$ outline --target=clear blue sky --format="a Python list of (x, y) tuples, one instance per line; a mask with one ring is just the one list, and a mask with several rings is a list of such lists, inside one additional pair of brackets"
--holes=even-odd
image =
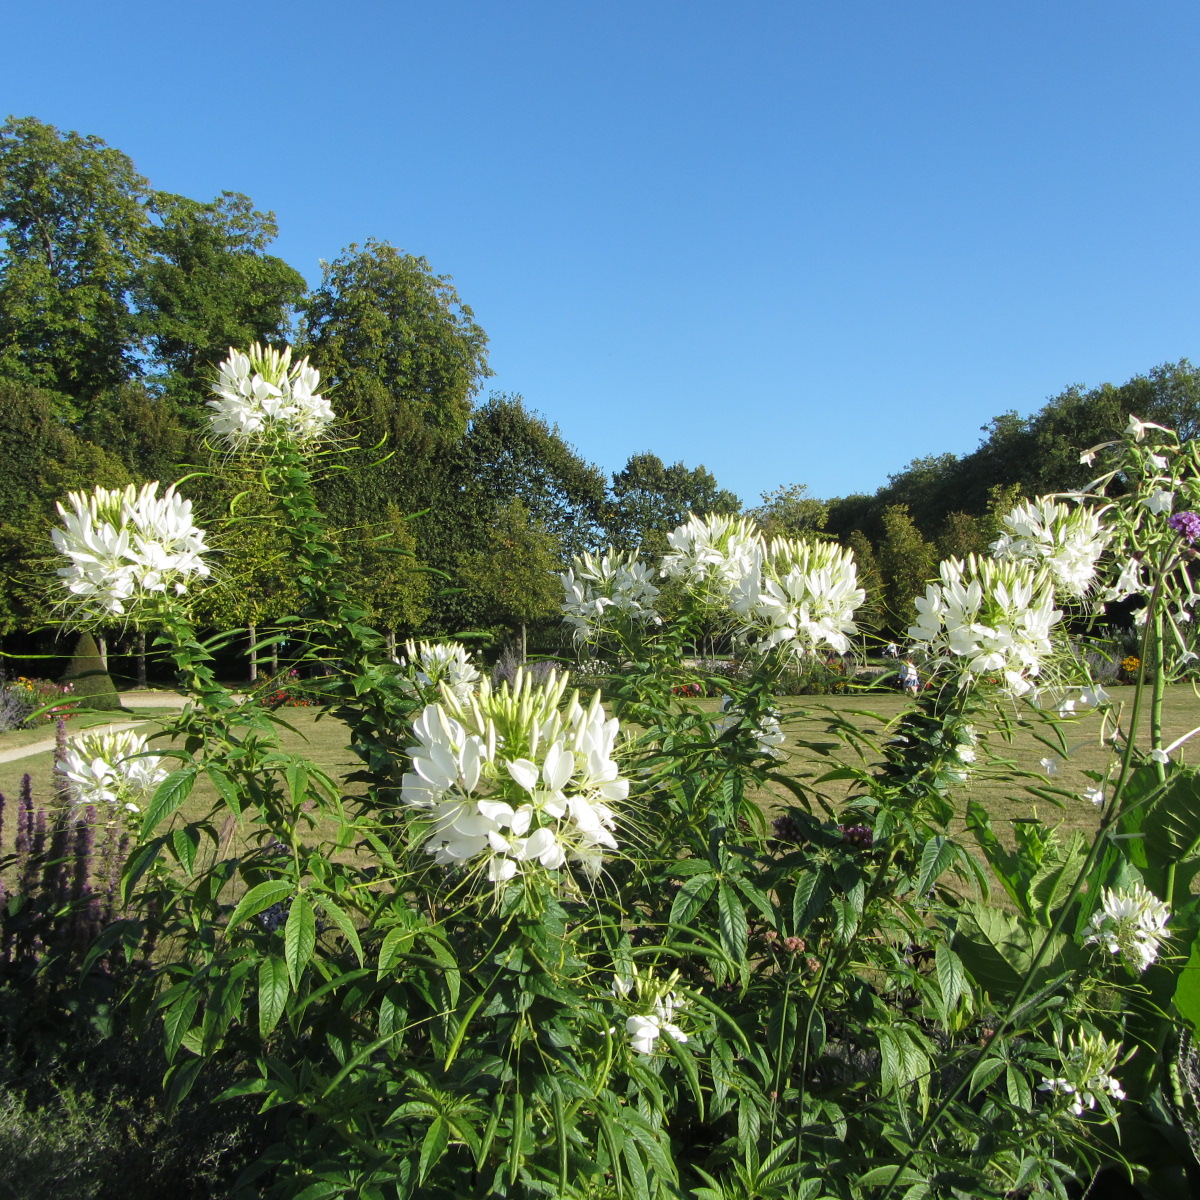
[(1200, 9), (1194, 1), (928, 0), (468, 0), (171, 2), (43, 0), (5, 7), (0, 109), (99, 137), (129, 154), (155, 187), (203, 199), (232, 188), (277, 213), (282, 232), (274, 250), (315, 281), (320, 261), (371, 235), (423, 256), (450, 276), (491, 338), (492, 387), (522, 394), (588, 458), (611, 472), (640, 450), (706, 467), (750, 505), (764, 489), (800, 482), (822, 497), (872, 490), (917, 455), (974, 449), (982, 423), (1008, 408), (1029, 413), (1070, 383), (1120, 382), (1161, 362), (1200, 355), (1197, 339)]

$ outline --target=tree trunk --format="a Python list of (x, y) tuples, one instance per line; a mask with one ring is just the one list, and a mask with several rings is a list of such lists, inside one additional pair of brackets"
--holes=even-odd
[(522, 667), (527, 664), (527, 635), (526, 624), (522, 621), (520, 625), (520, 659)]
[(146, 636), (144, 630), (138, 630), (135, 640), (136, 652), (136, 668), (137, 686), (143, 689), (147, 688)]
[(108, 672), (108, 651), (106, 639), (104, 635), (97, 633), (95, 640), (103, 671)]
[(390, 657), (395, 658), (397, 645), (397, 634), (395, 628), (388, 628), (386, 635), (386, 641), (387, 651)]
[(256, 623), (250, 623), (248, 627), (249, 647), (249, 683), (256, 683), (258, 676), (258, 667), (256, 643), (257, 639), (257, 627)]
[(278, 676), (279, 672), (279, 640), (272, 641), (270, 659), (271, 657), (272, 672), (273, 676)]

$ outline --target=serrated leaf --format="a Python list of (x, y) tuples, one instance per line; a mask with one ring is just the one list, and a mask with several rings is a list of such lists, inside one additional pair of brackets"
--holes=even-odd
[(291, 904), (284, 932), (284, 945), (286, 965), (294, 987), (298, 990), (303, 972), (315, 948), (316, 935), (314, 911), (306, 896), (302, 893), (295, 896)]
[(318, 898), (318, 902), (321, 908), (348, 941), (356, 956), (360, 966), (365, 965), (363, 950), (358, 932), (349, 916), (335, 903), (328, 897), (323, 895)]
[(242, 898), (234, 910), (227, 927), (227, 932), (231, 932), (245, 920), (258, 914), (292, 894), (294, 888), (291, 881), (281, 879), (266, 881), (250, 889)]
[(920, 863), (920, 873), (916, 889), (917, 895), (925, 895), (955, 860), (957, 856), (957, 849), (954, 843), (941, 835), (933, 835), (926, 843), (922, 851)]
[(192, 988), (186, 988), (178, 999), (167, 1008), (163, 1015), (165, 1038), (165, 1053), (168, 1061), (172, 1060), (185, 1036), (191, 1028), (193, 1018), (201, 999), (200, 994)]
[(723, 948), (736, 963), (745, 962), (748, 936), (748, 925), (743, 905), (737, 893), (729, 884), (721, 880), (718, 889), (718, 927)]
[(692, 919), (702, 908), (716, 889), (718, 879), (711, 874), (693, 876), (684, 883), (676, 895), (672, 905), (670, 920), (673, 924), (688, 925)]
[(418, 1179), (421, 1183), (427, 1178), (430, 1171), (443, 1156), (448, 1145), (450, 1132), (450, 1127), (445, 1118), (439, 1115), (430, 1125), (423, 1139), (420, 1154), (418, 1170)]
[(965, 993), (967, 985), (965, 971), (961, 960), (949, 945), (940, 942), (935, 951), (935, 969), (941, 994), (944, 1014), (949, 1014), (956, 1006)]
[(144, 841), (162, 821), (174, 814), (190, 794), (194, 784), (196, 775), (196, 768), (189, 766), (170, 773), (156, 788), (142, 824), (141, 837)]
[(240, 816), (242, 809), (242, 799), (241, 794), (236, 784), (227, 774), (210, 765), (206, 771), (206, 775), (219, 795), (225, 803), (235, 814)]
[(822, 912), (830, 897), (830, 889), (828, 881), (824, 874), (819, 872), (804, 872), (797, 877), (793, 896), (792, 927), (792, 935), (799, 937), (805, 935), (812, 921)]
[(285, 1009), (290, 989), (287, 966), (282, 958), (275, 954), (270, 954), (260, 962), (258, 980), (259, 1032), (265, 1039), (277, 1024)]

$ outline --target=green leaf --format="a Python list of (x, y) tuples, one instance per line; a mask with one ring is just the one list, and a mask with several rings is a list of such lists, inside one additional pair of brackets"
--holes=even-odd
[(302, 974), (315, 948), (316, 935), (314, 910), (304, 894), (294, 896), (284, 930), (284, 945), (286, 965), (294, 988), (299, 989)]
[(354, 951), (360, 966), (365, 964), (364, 954), (358, 932), (349, 916), (330, 898), (325, 895), (318, 896), (318, 902), (322, 910), (339, 929)]
[(184, 985), (184, 989), (164, 1012), (165, 1052), (168, 1061), (172, 1060), (185, 1035), (191, 1028), (194, 1015), (199, 1005), (201, 997), (199, 992)]
[(211, 765), (206, 770), (207, 777), (228, 808), (236, 814), (240, 816), (242, 809), (242, 799), (241, 794), (235, 782), (226, 773)]
[(252, 888), (244, 895), (236, 907), (229, 921), (227, 932), (231, 932), (245, 920), (260, 913), (293, 893), (294, 886), (291, 880), (280, 879), (267, 881)]
[(745, 961), (748, 936), (748, 925), (743, 905), (736, 891), (722, 879), (718, 891), (718, 924), (722, 945), (731, 958), (739, 964)]
[(901, 1186), (928, 1182), (925, 1178), (911, 1167), (904, 1167), (897, 1175), (898, 1164), (873, 1168), (857, 1179), (858, 1186), (879, 1186), (891, 1183), (894, 1177), (896, 1184)]
[(190, 794), (194, 784), (196, 775), (196, 768), (189, 766), (173, 772), (157, 786), (142, 824), (141, 837), (144, 841), (162, 821), (174, 814)]
[(797, 937), (804, 936), (813, 920), (821, 913), (830, 898), (830, 886), (823, 872), (804, 872), (797, 877), (793, 897), (792, 934)]
[(426, 1133), (421, 1146), (417, 1179), (422, 1182), (427, 1178), (430, 1171), (443, 1156), (448, 1146), (450, 1131), (450, 1127), (445, 1118), (440, 1115), (434, 1119)]
[(1174, 1005), (1180, 1016), (1189, 1023), (1195, 1031), (1200, 1032), (1200, 938), (1191, 945), (1190, 954), (1179, 974), (1174, 995)]
[(688, 925), (716, 890), (717, 878), (711, 874), (694, 876), (685, 882), (677, 894), (672, 905), (670, 920), (673, 924)]
[(951, 947), (944, 943), (939, 943), (935, 950), (935, 968), (942, 999), (944, 1015), (950, 1014), (967, 990), (966, 974), (961, 960)]
[(277, 1024), (285, 1009), (289, 991), (288, 970), (284, 960), (276, 954), (270, 954), (260, 962), (258, 983), (259, 1032), (265, 1039)]
[(934, 835), (926, 843), (921, 854), (919, 879), (916, 888), (917, 895), (923, 896), (929, 891), (941, 876), (957, 858), (957, 848), (953, 842), (940, 835)]
[(197, 851), (200, 843), (200, 832), (192, 826), (173, 831), (171, 838), (171, 845), (177, 859), (187, 875), (191, 876)]

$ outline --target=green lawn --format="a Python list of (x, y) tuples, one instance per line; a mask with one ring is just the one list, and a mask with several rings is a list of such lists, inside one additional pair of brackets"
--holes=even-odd
[[(1031, 815), (1035, 803), (1042, 818), (1063, 822), (1065, 829), (1095, 827), (1096, 809), (1079, 795), (1091, 782), (1082, 773), (1085, 769), (1104, 771), (1113, 761), (1111, 748), (1100, 743), (1101, 719), (1091, 712), (1063, 725), (1068, 751), (1054, 779), (1047, 779), (1038, 762), (1052, 752), (1036, 740), (1031, 729), (1021, 730), (1010, 746), (995, 736), (992, 751), (1011, 760), (1012, 768), (985, 763), (983, 754), (967, 785), (975, 797), (985, 801), (1000, 833), (1012, 818)], [(832, 714), (850, 716), (861, 729), (880, 738), (887, 736), (887, 725), (901, 710), (904, 698), (894, 694), (874, 693), (862, 695), (788, 698), (780, 702), (789, 739), (782, 771), (813, 779), (837, 764), (855, 762), (852, 752), (832, 741), (825, 729)], [(357, 768), (357, 761), (347, 748), (344, 725), (330, 718), (318, 718), (318, 709), (281, 709), (280, 714), (296, 731), (282, 730), (284, 747), (302, 753), (340, 779)], [(52, 754), (44, 752), (0, 765), (0, 792), (15, 801), (23, 773), (33, 777), (36, 796), (44, 799), (50, 796)], [(1200, 701), (1190, 687), (1180, 686), (1169, 690), (1165, 721), (1168, 741), (1200, 726)], [(1030, 781), (1016, 777), (1021, 770), (1034, 773), (1037, 782), (1072, 793), (1060, 811), (1047, 801), (1029, 796), (1024, 789)], [(53, 725), (34, 730), (0, 735), (0, 750), (53, 738)], [(200, 815), (216, 797), (202, 779), (184, 811), (188, 815)], [(838, 782), (818, 786), (834, 805), (846, 796), (847, 784)], [(771, 809), (788, 802), (788, 794), (780, 789), (760, 795), (763, 805)], [(153, 711), (138, 710), (139, 732), (150, 733), (158, 728)], [(821, 743), (827, 749), (824, 756), (797, 746), (797, 740)], [(1113, 689), (1116, 701), (1132, 701), (1133, 689)], [(12, 837), (12, 821), (6, 821), (5, 842)], [(124, 714), (112, 714), (118, 720), (132, 719)], [(707, 708), (716, 702), (700, 702)]]

